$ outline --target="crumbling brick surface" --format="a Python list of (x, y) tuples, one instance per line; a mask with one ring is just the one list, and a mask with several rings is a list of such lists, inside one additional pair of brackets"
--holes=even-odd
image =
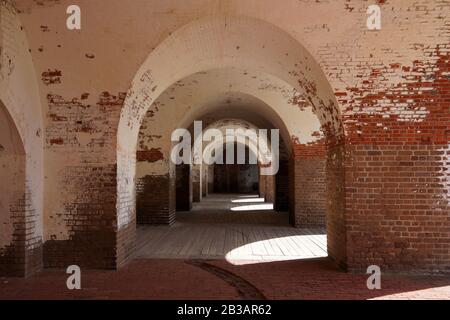
[(43, 175), (42, 122), (40, 100), (37, 83), (32, 81), (36, 76), (28, 46), (26, 35), (20, 22), (19, 16), (12, 2), (4, 0), (0, 2), (0, 135), (0, 177), (1, 181), (0, 194), (0, 275), (28, 276), (42, 269), (42, 253), (43, 231), (42, 221), (43, 207)]
[[(164, 114), (158, 121), (143, 122), (143, 126), (152, 126), (165, 134), (178, 109), (154, 103), (159, 94), (169, 86), (168, 99), (184, 106), (171, 89), (186, 86), (178, 79), (204, 68), (229, 67), (241, 75), (241, 89), (228, 82), (227, 91), (245, 90), (251, 78), (260, 82), (254, 94), (263, 99), (273, 90), (290, 102), (290, 110), (274, 102), (271, 106), (280, 119), (266, 115), (272, 121), (290, 122), (294, 110), (313, 111), (323, 127), (311, 140), (318, 143), (302, 143), (299, 136), (291, 136), (292, 154), (290, 165), (284, 158), (276, 178), (275, 206), (279, 210), (292, 210), (291, 223), (299, 225), (327, 223), (329, 256), (340, 265), (351, 270), (363, 270), (373, 263), (391, 271), (450, 272), (449, 158), (450, 106), (450, 3), (446, 1), (378, 1), (384, 13), (382, 31), (369, 31), (365, 28), (367, 3), (357, 0), (313, 2), (292, 1), (282, 5), (275, 1), (265, 1), (256, 12), (245, 2), (236, 2), (219, 10), (228, 19), (226, 33), (248, 27), (252, 32), (235, 32), (224, 41), (216, 41), (212, 20), (202, 26), (201, 19), (217, 13), (217, 6), (209, 0), (201, 11), (195, 6), (184, 6), (162, 19), (149, 3), (117, 4), (121, 14), (96, 28), (70, 37), (60, 37), (67, 29), (50, 19), (57, 10), (66, 11), (59, 1), (16, 3), (22, 25), (8, 23), (18, 14), (10, 1), (2, 1), (1, 96), (17, 123), (25, 128), (26, 142), (37, 145), (30, 137), (41, 136), (44, 141), (45, 164), (27, 147), (27, 162), (45, 170), (37, 185), (38, 173), (28, 182), (32, 201), (18, 197), (20, 205), (27, 210), (27, 230), (34, 230), (27, 239), (38, 257), (40, 244), (44, 242), (44, 265), (62, 267), (75, 262), (89, 267), (114, 268), (130, 259), (135, 241), (136, 207), (163, 208), (165, 221), (172, 221), (175, 204), (175, 191), (169, 201), (161, 195), (159, 202), (141, 191), (162, 182), (168, 189), (177, 187), (158, 177), (156, 182), (144, 177), (136, 177), (136, 161), (159, 165), (164, 161), (165, 148), (158, 149), (167, 137), (156, 133), (146, 138), (153, 139), (154, 147), (136, 152), (137, 131), (147, 110), (150, 118)], [(180, 39), (176, 30), (193, 20), (201, 26), (197, 41)], [(36, 80), (41, 96), (33, 97), (20, 79)], [(92, 7), (113, 14), (115, 9), (104, 8), (104, 0), (92, 0)], [(143, 60), (153, 51), (158, 58), (138, 72)], [(15, 74), (23, 65), (36, 70), (36, 76)], [(39, 186), (43, 194), (43, 209), (36, 205)], [(25, 43), (30, 60), (18, 60)], [(276, 76), (283, 80), (288, 88), (270, 83)], [(191, 202), (191, 191), (183, 193), (185, 205)], [(44, 117), (44, 126), (36, 125), (39, 114)], [(160, 19), (161, 28), (153, 28), (154, 19)], [(178, 48), (180, 52), (165, 52), (164, 48)], [(207, 56), (218, 51), (223, 59)], [(30, 263), (37, 267), (39, 259), (30, 258)], [(303, 124), (293, 122), (300, 132)], [(131, 18), (143, 23), (127, 23)], [(280, 44), (284, 34), (290, 39)], [(173, 58), (170, 64), (164, 62), (167, 57)], [(167, 36), (169, 41), (158, 47)], [(42, 219), (45, 228), (38, 228)], [(12, 252), (8, 245), (3, 252)], [(19, 28), (24, 37), (18, 38)]]
[[(61, 227), (51, 232), (44, 246), (44, 267), (65, 267), (72, 264), (94, 268), (115, 268), (117, 252), (115, 252), (117, 227), (116, 207), (117, 191), (117, 165), (107, 163), (109, 148), (114, 144), (114, 132), (124, 95), (112, 95), (107, 92), (102, 92), (95, 103), (91, 104), (83, 98), (65, 99), (59, 95), (51, 94), (47, 96), (49, 111), (47, 115), (46, 148), (55, 158), (65, 162), (62, 166), (59, 162), (55, 167), (60, 168), (55, 182), (59, 185), (58, 191), (62, 202), (58, 211), (52, 213), (49, 217), (51, 223)], [(79, 161), (65, 161), (69, 154), (80, 159)]]

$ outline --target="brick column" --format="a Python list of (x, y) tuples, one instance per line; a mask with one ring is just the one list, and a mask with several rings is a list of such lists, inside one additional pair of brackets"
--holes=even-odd
[(171, 164), (168, 172), (163, 175), (147, 175), (136, 180), (136, 216), (137, 224), (172, 224), (175, 219), (175, 214), (176, 208), (175, 203), (176, 199), (175, 186), (175, 166)]
[(346, 234), (348, 221), (346, 221), (345, 214), (346, 199), (345, 192), (345, 149), (343, 144), (328, 148), (327, 152), (326, 173), (326, 212), (327, 240), (327, 247), (328, 255), (337, 265), (343, 269), (347, 269), (347, 236)]
[(266, 175), (261, 175), (260, 173), (259, 178), (259, 191), (260, 197), (264, 198), (266, 202), (274, 203), (275, 201), (275, 175), (270, 176)]
[(294, 151), (291, 156), (290, 167), (290, 210), (293, 223), (297, 227), (325, 227), (326, 207), (326, 176), (325, 172), (326, 162), (325, 146), (322, 142), (310, 145), (296, 145)]

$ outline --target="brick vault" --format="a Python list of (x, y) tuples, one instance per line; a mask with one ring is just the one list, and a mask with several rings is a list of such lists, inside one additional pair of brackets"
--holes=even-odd
[[(227, 179), (226, 190), (256, 191), (280, 211), (288, 211), (291, 224), (297, 228), (323, 227), (327, 230), (328, 255), (341, 269), (359, 272), (374, 264), (391, 272), (450, 273), (449, 139), (450, 127), (450, 4), (446, 1), (379, 1), (383, 14), (382, 30), (367, 30), (367, 3), (355, 0), (329, 1), (224, 1), (127, 2), (119, 0), (82, 0), (82, 30), (67, 30), (67, 1), (1, 0), (0, 41), (0, 180), (0, 275), (27, 276), (48, 267), (64, 268), (74, 264), (95, 269), (117, 269), (131, 260), (136, 249), (137, 224), (174, 224), (177, 210), (188, 210)], [(273, 177), (259, 174), (264, 167), (260, 162), (255, 168), (217, 168), (216, 175), (209, 165), (176, 166), (170, 161), (173, 131), (180, 127), (192, 132), (196, 120), (221, 133), (230, 128), (278, 129), (280, 133), (279, 171)], [(243, 146), (253, 152), (251, 142)]]

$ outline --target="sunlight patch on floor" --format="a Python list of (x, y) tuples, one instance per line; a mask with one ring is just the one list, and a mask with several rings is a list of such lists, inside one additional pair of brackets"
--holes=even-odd
[(274, 208), (273, 204), (269, 204), (268, 203), (264, 204), (260, 204), (248, 205), (232, 207), (231, 210), (232, 211), (256, 211), (269, 210), (273, 210)]
[(394, 294), (386, 295), (377, 297), (369, 300), (402, 300), (406, 299), (411, 300), (423, 300), (425, 296), (427, 300), (442, 300), (442, 292), (446, 292), (449, 294), (446, 296), (450, 297), (450, 286), (443, 286), (441, 287), (436, 287), (419, 290), (411, 291), (407, 291)]
[(230, 202), (235, 203), (264, 203), (265, 201), (265, 199), (263, 198), (247, 198), (243, 199), (234, 199)]
[[(327, 240), (325, 234), (321, 235), (309, 235), (299, 235), (284, 237), (272, 238), (245, 244), (230, 251), (225, 255), (225, 259), (230, 263), (234, 265), (243, 265), (265, 263), (280, 261), (302, 260), (327, 257), (328, 256), (327, 252), (323, 249), (326, 245)], [(316, 244), (321, 244), (322, 248)]]
[(137, 230), (137, 244), (136, 257), (142, 258), (165, 259), (224, 259), (230, 263), (236, 265), (265, 263), (270, 262), (298, 260), (327, 257), (327, 240), (325, 228), (295, 228), (289, 225), (289, 217), (287, 212), (274, 212), (272, 203), (263, 202), (264, 199), (256, 195), (218, 194), (212, 194), (195, 204), (193, 209), (189, 212), (177, 212), (177, 220), (172, 226), (139, 226)]

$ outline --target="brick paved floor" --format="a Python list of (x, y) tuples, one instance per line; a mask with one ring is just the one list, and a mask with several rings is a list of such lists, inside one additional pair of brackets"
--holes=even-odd
[(287, 299), (450, 299), (450, 277), (416, 276), (382, 276), (382, 290), (371, 291), (366, 288), (367, 275), (354, 275), (341, 272), (335, 269), (326, 258), (313, 260), (289, 261), (242, 265), (232, 265), (223, 260), (204, 261), (168, 260), (154, 260), (142, 259), (136, 260), (118, 271), (83, 271), (82, 276), (82, 291), (67, 291), (65, 283), (68, 276), (62, 271), (45, 271), (28, 279), (0, 278), (0, 299), (237, 299), (250, 298)]

